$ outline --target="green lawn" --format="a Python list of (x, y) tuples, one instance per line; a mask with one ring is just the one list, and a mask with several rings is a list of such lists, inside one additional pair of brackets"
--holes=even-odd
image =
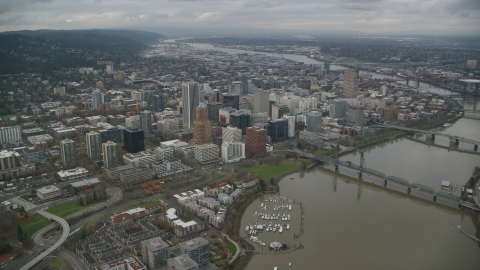
[(218, 181), (224, 178), (225, 174), (223, 171), (221, 172), (214, 172), (213, 177), (213, 181)]
[(315, 157), (316, 156), (323, 156), (328, 154), (328, 151), (326, 150), (320, 149), (314, 152)]
[(150, 201), (143, 203), (134, 205), (123, 209), (125, 211), (136, 208), (141, 207), (143, 207), (159, 203), (162, 201), (159, 200), (152, 200), (154, 201)]
[(257, 174), (266, 181), (270, 181), (271, 178), (284, 172), (292, 170), (298, 167), (298, 163), (294, 162), (283, 161), (279, 166), (268, 165), (256, 166), (255, 166), (247, 168), (246, 171), (249, 173), (253, 173)]
[(52, 264), (59, 270), (68, 270), (67, 266), (64, 263), (64, 262), (56, 257), (55, 256), (52, 260)]
[(3, 120), (3, 121), (8, 122), (10, 117), (16, 116), (16, 114), (10, 114), (8, 115), (4, 115), (0, 116)]
[(281, 147), (288, 149), (293, 149), (293, 145), (289, 143), (285, 144), (284, 143)]
[(36, 216), (37, 217), (36, 221), (31, 222), (26, 224), (27, 225), (22, 226), (23, 230), (27, 232), (28, 236), (31, 237), (34, 233), (50, 224), (52, 222), (51, 221), (44, 217), (38, 214), (34, 214), (32, 217)]
[(85, 206), (80, 206), (77, 200), (73, 200), (73, 201), (67, 203), (54, 206), (50, 208), (46, 211), (52, 214), (56, 215), (60, 217), (64, 217), (89, 207), (93, 205), (94, 204), (90, 204)]
[(236, 254), (237, 250), (236, 246), (230, 241), (228, 239), (226, 243), (228, 247), (231, 251), (232, 255), (233, 256)]

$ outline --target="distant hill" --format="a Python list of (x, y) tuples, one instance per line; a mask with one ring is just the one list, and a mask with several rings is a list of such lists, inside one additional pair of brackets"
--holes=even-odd
[(98, 55), (104, 55), (113, 61), (123, 58), (126, 55), (134, 55), (140, 52), (147, 47), (147, 44), (154, 43), (166, 37), (161, 34), (143, 31), (125, 30), (40, 30), (36, 31), (25, 31), (5, 32), (0, 34), (0, 74), (9, 74), (35, 72), (50, 74), (57, 70), (64, 68), (70, 68), (95, 65)]

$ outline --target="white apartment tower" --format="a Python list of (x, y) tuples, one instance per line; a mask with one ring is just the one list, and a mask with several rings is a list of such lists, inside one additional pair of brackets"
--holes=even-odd
[(95, 131), (90, 131), (90, 132), (86, 134), (86, 140), (87, 154), (90, 159), (95, 160), (100, 160), (101, 156), (101, 138), (100, 133), (99, 133)]
[(118, 150), (117, 145), (116, 143), (111, 141), (107, 141), (107, 143), (103, 143), (102, 146), (103, 158), (104, 168), (108, 169), (111, 168), (116, 167), (118, 164)]

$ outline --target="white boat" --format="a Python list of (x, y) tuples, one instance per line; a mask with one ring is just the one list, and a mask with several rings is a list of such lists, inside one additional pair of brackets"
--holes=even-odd
[(293, 205), (289, 205), (288, 207), (291, 212), (292, 206)]
[(289, 229), (290, 227), (289, 223), (288, 225), (287, 223), (286, 229)]
[(283, 231), (283, 226), (280, 226), (279, 231), (279, 233), (282, 233)]
[(446, 123), (442, 126), (445, 128), (452, 126), (452, 124), (450, 123)]
[(289, 219), (289, 222), (291, 217), (289, 213), (288, 215), (288, 221)]
[(292, 264), (290, 263), (292, 262), (289, 262), (289, 266), (290, 268)]
[(269, 231), (269, 227), (267, 227), (266, 229), (267, 233)]
[(275, 228), (274, 226), (273, 231), (276, 232), (276, 227)]
[(274, 266), (274, 270), (277, 270), (278, 269), (277, 266)]
[(246, 231), (250, 230), (249, 229), (249, 226), (246, 226)]

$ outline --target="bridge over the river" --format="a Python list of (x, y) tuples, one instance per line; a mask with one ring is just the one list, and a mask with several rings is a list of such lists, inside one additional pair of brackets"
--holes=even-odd
[(388, 176), (381, 172), (361, 165), (360, 166), (352, 162), (339, 160), (339, 159), (327, 156), (315, 156), (312, 154), (303, 152), (297, 149), (293, 150), (285, 150), (285, 152), (289, 152), (297, 154), (299, 156), (335, 166), (335, 170), (338, 171), (339, 166), (340, 166), (356, 170), (360, 179), (363, 173), (383, 179), (383, 185), (387, 186), (390, 181), (406, 188), (408, 194), (410, 194), (412, 190), (419, 190), (432, 196), (433, 201), (437, 201), (437, 198), (441, 198), (453, 202), (457, 207), (464, 208), (468, 208), (476, 211), (480, 211), (480, 208), (473, 206), (469, 203), (463, 202), (461, 197), (446, 191), (437, 191), (427, 186), (416, 183), (411, 183), (404, 179), (394, 176)]
[(421, 133), (426, 135), (428, 140), (429, 139), (434, 140), (436, 135), (446, 137), (450, 139), (450, 144), (453, 145), (458, 145), (460, 141), (463, 142), (471, 144), (474, 146), (474, 150), (476, 151), (478, 150), (478, 146), (480, 143), (479, 141), (477, 141), (462, 137), (459, 136), (449, 135), (439, 132), (409, 128), (396, 126), (383, 124), (375, 124), (378, 126), (401, 130), (414, 133)]

